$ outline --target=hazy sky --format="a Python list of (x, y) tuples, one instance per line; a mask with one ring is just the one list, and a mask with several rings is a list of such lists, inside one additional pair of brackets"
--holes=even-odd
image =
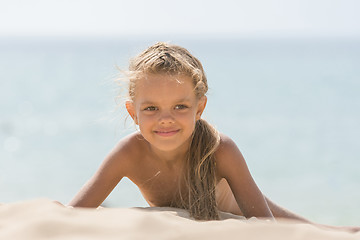
[(360, 37), (360, 0), (354, 0), (219, 0), (215, 1), (209, 0), (183, 0), (177, 1), (163, 0), (29, 0), (0, 0), (0, 36), (111, 36), (161, 34), (173, 34), (196, 35), (210, 34), (238, 36), (351, 36)]

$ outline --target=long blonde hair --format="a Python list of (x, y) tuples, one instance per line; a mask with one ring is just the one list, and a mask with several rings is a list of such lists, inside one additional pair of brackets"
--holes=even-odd
[[(188, 195), (185, 200), (180, 192), (180, 202), (174, 205), (189, 210), (191, 216), (196, 219), (207, 220), (219, 219), (216, 201), (215, 190), (216, 185), (215, 164), (215, 160), (214, 153), (219, 144), (220, 140), (219, 134), (216, 129), (204, 120), (201, 119), (196, 122), (194, 131), (191, 137), (191, 142), (188, 153), (186, 167), (185, 182), (188, 188)], [(128, 92), (131, 99), (135, 98), (135, 89), (136, 83), (141, 74), (154, 73), (180, 74), (191, 77), (194, 85), (194, 92), (198, 99), (205, 95), (208, 89), (207, 79), (200, 61), (192, 55), (186, 49), (179, 46), (161, 42), (159, 42), (148, 48), (130, 61), (129, 68), (129, 87)]]

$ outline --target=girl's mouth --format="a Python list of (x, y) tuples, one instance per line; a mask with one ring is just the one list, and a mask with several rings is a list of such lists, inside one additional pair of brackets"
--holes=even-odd
[(174, 135), (180, 131), (179, 129), (175, 130), (163, 130), (153, 131), (158, 135), (164, 137), (169, 137)]

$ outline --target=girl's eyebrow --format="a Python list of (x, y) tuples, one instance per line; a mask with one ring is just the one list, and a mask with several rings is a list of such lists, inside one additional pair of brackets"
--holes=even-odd
[(155, 104), (153, 102), (149, 101), (144, 101), (139, 104), (144, 105), (148, 105)]
[[(139, 104), (141, 105), (155, 105), (158, 103), (148, 100), (144, 100), (144, 101)], [(183, 98), (173, 101), (177, 103), (180, 102), (188, 102), (192, 100), (188, 97), (184, 97), (186, 98)]]

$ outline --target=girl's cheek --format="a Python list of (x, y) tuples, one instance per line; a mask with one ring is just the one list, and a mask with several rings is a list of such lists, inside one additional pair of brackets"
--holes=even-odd
[(176, 118), (178, 121), (185, 122), (189, 122), (187, 123), (192, 124), (196, 122), (196, 115), (197, 114), (189, 113), (185, 115), (181, 115)]
[(138, 115), (140, 116), (138, 117), (142, 119), (140, 120), (144, 123), (150, 122), (155, 120), (156, 119), (156, 115), (155, 114), (151, 114), (147, 113), (147, 114)]

